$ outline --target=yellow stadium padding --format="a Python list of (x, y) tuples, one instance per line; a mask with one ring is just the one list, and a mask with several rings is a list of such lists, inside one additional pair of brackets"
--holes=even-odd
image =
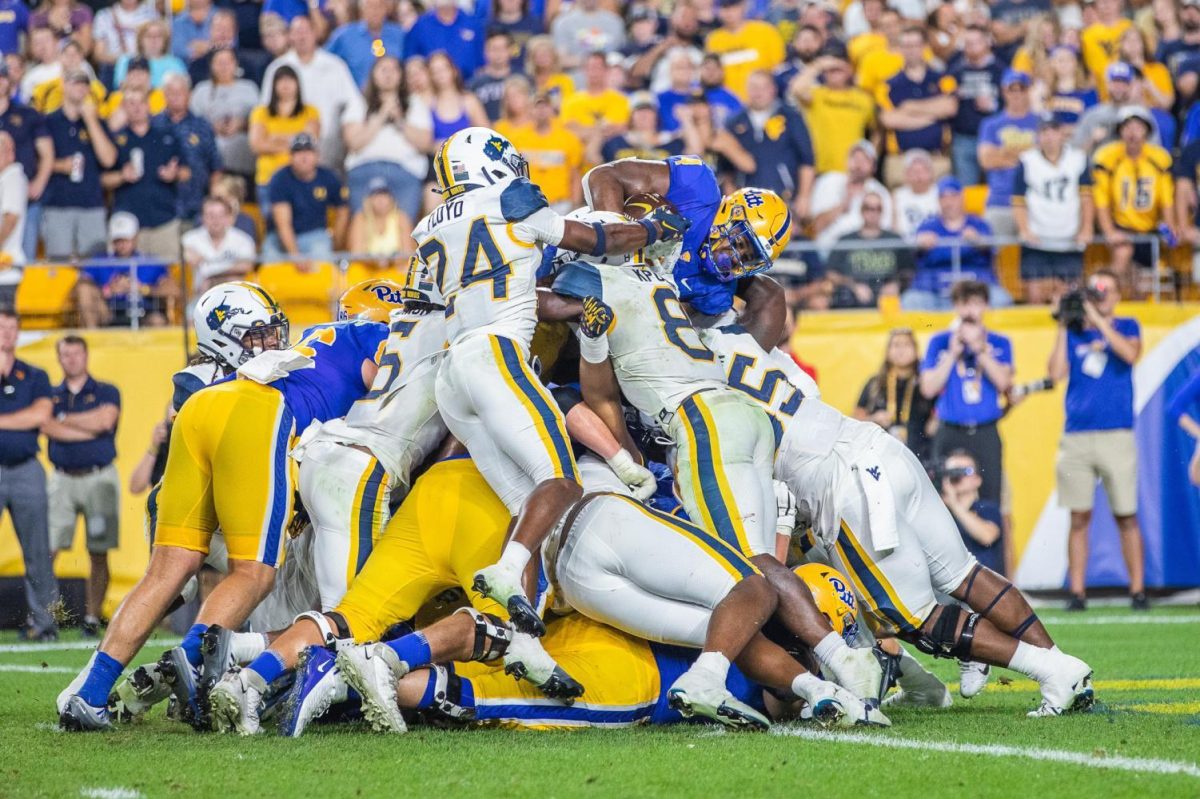
[(66, 316), (72, 305), (71, 294), (79, 278), (78, 269), (65, 265), (25, 267), (16, 295), (16, 310), (21, 315), (23, 327), (27, 329), (45, 329), (63, 327), (67, 321)]
[(965, 213), (979, 216), (983, 216), (988, 195), (988, 188), (986, 184), (965, 186), (963, 193), (963, 198)]
[(331, 321), (333, 303), (341, 293), (343, 280), (334, 265), (326, 262), (312, 262), (310, 270), (302, 271), (290, 262), (278, 262), (261, 265), (257, 272), (257, 281), (282, 307), (287, 314), (294, 330), (307, 325)]

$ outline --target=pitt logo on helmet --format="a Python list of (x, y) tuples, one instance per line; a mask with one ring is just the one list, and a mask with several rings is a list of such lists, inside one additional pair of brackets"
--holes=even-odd
[(834, 632), (839, 634), (848, 644), (852, 644), (858, 634), (857, 613), (857, 603), (853, 592), (849, 590), (846, 578), (837, 569), (821, 564), (809, 563), (797, 567), (794, 571), (805, 583), (810, 590), (818, 609), (828, 620)]
[(708, 244), (708, 257), (701, 261), (705, 269), (722, 281), (732, 281), (766, 271), (781, 254), (790, 240), (791, 230), (791, 216), (786, 202), (774, 192), (764, 189), (746, 188), (726, 197), (719, 208), (712, 227)]
[(391, 311), (400, 308), (404, 302), (403, 287), (389, 280), (375, 279), (361, 282), (347, 289), (339, 299), (338, 321), (355, 320), (363, 320), (387, 323)]

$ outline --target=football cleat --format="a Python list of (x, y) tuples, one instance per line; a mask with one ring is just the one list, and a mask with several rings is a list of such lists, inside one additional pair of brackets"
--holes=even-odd
[(584, 693), (584, 686), (564, 671), (545, 650), (538, 639), (523, 633), (515, 633), (504, 655), (505, 673), (519, 680), (524, 679), (536, 685), (546, 697), (561, 700), (568, 705)]
[(882, 702), (885, 707), (897, 706), (947, 708), (953, 704), (951, 692), (934, 674), (922, 668), (905, 667), (907, 668), (897, 679), (898, 690)]
[(396, 683), (408, 671), (407, 664), (400, 660), (392, 649), (383, 643), (345, 648), (337, 653), (335, 663), (349, 687), (355, 690), (361, 697), (362, 711), (373, 731), (384, 733), (404, 733), (407, 729), (396, 698)]
[(770, 726), (770, 721), (755, 709), (735, 698), (720, 681), (714, 680), (710, 674), (693, 668), (681, 675), (668, 690), (668, 705), (686, 718), (690, 718), (699, 715), (736, 729), (767, 730)]
[(1059, 669), (1049, 678), (1040, 683), (1043, 700), (1040, 706), (1026, 715), (1031, 718), (1056, 716), (1071, 712), (1081, 712), (1090, 710), (1094, 703), (1094, 690), (1092, 682), (1092, 670), (1084, 661), (1069, 655), (1060, 654)]
[(59, 719), (60, 727), (66, 731), (82, 732), (93, 731), (107, 731), (113, 728), (108, 707), (94, 707), (86, 703), (77, 693), (68, 698)]
[(474, 575), (472, 587), (478, 593), (496, 601), (508, 610), (513, 627), (519, 631), (539, 638), (545, 634), (545, 624), (525, 595), (521, 582), (521, 574), (498, 563), (483, 569)]
[(812, 707), (812, 719), (822, 726), (835, 726), (850, 727), (858, 725), (875, 726), (891, 726), (891, 722), (883, 712), (872, 703), (863, 702), (846, 688), (826, 680), (817, 680), (808, 684), (805, 694), (801, 697)]
[(310, 723), (326, 714), (332, 705), (346, 701), (348, 697), (348, 687), (335, 663), (335, 654), (324, 646), (310, 646), (301, 653), (297, 664), (295, 681), (288, 692), (279, 726), (280, 735), (287, 737), (299, 737)]
[(201, 710), (198, 693), (198, 686), (200, 678), (200, 669), (191, 665), (182, 647), (176, 647), (163, 654), (157, 664), (158, 669), (177, 701), (181, 719), (200, 732), (210, 728), (210, 722), (206, 714)]
[(122, 681), (109, 696), (108, 704), (114, 720), (123, 723), (132, 721), (149, 711), (153, 706), (169, 698), (172, 692), (156, 662), (136, 668), (126, 680)]
[(212, 625), (203, 634), (201, 638), (201, 653), (203, 657), (201, 690), (211, 689), (235, 664), (232, 652), (233, 632), (219, 625)]
[(267, 687), (261, 676), (249, 669), (237, 669), (227, 673), (208, 693), (213, 727), (217, 732), (235, 732), (245, 736), (262, 732), (259, 715), (262, 707), (262, 699)]
[(990, 666), (979, 662), (959, 660), (960, 676), (959, 693), (964, 699), (969, 699), (981, 693), (988, 683), (990, 672)]
[(882, 668), (872, 649), (843, 647), (835, 654), (826, 665), (833, 680), (860, 699), (873, 699), (878, 697), (883, 676)]

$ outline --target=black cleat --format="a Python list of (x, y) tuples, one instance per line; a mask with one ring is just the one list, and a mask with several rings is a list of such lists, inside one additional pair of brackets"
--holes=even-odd
[(1135, 611), (1150, 611), (1150, 604), (1145, 592), (1140, 592), (1135, 594), (1131, 595), (1131, 609)]
[(207, 715), (200, 707), (198, 692), (199, 670), (192, 667), (182, 647), (176, 647), (163, 654), (158, 663), (159, 670), (177, 701), (177, 706), (182, 720), (198, 731), (207, 731), (211, 729)]
[(535, 637), (542, 637), (546, 631), (544, 622), (526, 597), (519, 595), (514, 595), (508, 600), (507, 607), (512, 625), (519, 631)]
[(1072, 594), (1066, 605), (1065, 610), (1069, 612), (1079, 612), (1086, 611), (1087, 607), (1087, 602), (1085, 597), (1081, 595)]

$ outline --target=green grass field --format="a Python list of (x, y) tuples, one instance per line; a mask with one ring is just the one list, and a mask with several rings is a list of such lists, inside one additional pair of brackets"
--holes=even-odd
[[(1200, 613), (1195, 608), (1157, 609), (1147, 616), (1131, 616), (1127, 611), (1099, 608), (1083, 615), (1042, 614), (1061, 647), (1088, 660), (1095, 669), (1098, 703), (1092, 714), (1034, 721), (1023, 716), (1038, 703), (1035, 684), (999, 670), (985, 694), (945, 710), (891, 710), (891, 730), (820, 731), (806, 726), (779, 726), (770, 734), (731, 734), (703, 725), (562, 733), (415, 730), (402, 737), (380, 737), (354, 726), (316, 728), (300, 740), (199, 735), (160, 716), (109, 735), (67, 735), (57, 730), (52, 701), (89, 655), (83, 648), (24, 651), (11, 635), (0, 640), (0, 753), (0, 797), (170, 797), (181, 796), (321, 798), (347, 796), (453, 797), (676, 796), (731, 797), (1032, 797), (1199, 797), (1200, 789)], [(956, 663), (941, 661), (934, 668), (949, 682), (957, 679)], [(152, 659), (160, 650), (152, 641), (140, 662)]]

